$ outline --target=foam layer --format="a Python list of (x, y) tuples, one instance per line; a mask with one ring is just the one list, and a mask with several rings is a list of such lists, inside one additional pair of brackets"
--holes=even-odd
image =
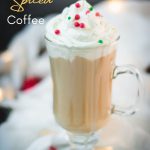
[(76, 57), (78, 56), (81, 57), (86, 58), (90, 60), (93, 60), (98, 58), (103, 57), (110, 54), (111, 53), (116, 50), (116, 43), (112, 43), (111, 45), (107, 45), (99, 47), (91, 48), (85, 48), (87, 49), (79, 48), (70, 48), (62, 46), (52, 43), (54, 42), (49, 42), (47, 39), (46, 43), (47, 41), (47, 48), (49, 56), (55, 58), (60, 58), (60, 57), (65, 59), (72, 60)]

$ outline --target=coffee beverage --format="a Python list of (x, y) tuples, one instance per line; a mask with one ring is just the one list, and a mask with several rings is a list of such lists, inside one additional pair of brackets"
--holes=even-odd
[(95, 131), (103, 127), (107, 121), (111, 113), (111, 93), (112, 75), (113, 67), (115, 56), (115, 51), (112, 51), (111, 53), (103, 57), (97, 58), (93, 60), (89, 60), (89, 59), (77, 56), (72, 60), (68, 60), (60, 57), (56, 58), (50, 57), (50, 60), (52, 72), (54, 87), (54, 111), (56, 119), (61, 126), (69, 131), (79, 133), (87, 133)]
[(54, 89), (54, 111), (55, 117), (58, 123), (64, 128), (69, 131), (73, 133), (91, 133), (103, 127), (106, 123), (111, 113), (111, 96), (112, 78), (113, 68), (114, 70), (115, 51), (116, 49), (115, 42), (118, 36), (118, 32), (112, 25), (108, 23), (100, 13), (94, 10), (94, 9), (89, 3), (84, 0), (81, 0), (64, 9), (63, 12), (52, 19), (47, 23), (46, 30), (47, 47), (50, 58), (50, 62), (51, 66)]

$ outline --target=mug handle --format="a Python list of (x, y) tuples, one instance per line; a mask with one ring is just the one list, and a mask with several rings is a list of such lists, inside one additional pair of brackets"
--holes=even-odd
[(143, 96), (143, 82), (141, 76), (141, 74), (140, 74), (138, 69), (135, 67), (131, 65), (127, 65), (123, 66), (116, 66), (113, 71), (113, 79), (115, 79), (119, 76), (124, 75), (122, 74), (127, 74), (131, 75), (135, 77), (138, 83), (137, 95), (135, 96), (137, 96), (134, 104), (131, 105), (127, 107), (123, 107), (118, 105), (112, 105), (112, 113), (118, 114), (121, 115), (132, 115), (136, 113), (137, 109), (136, 107), (139, 102), (139, 101)]

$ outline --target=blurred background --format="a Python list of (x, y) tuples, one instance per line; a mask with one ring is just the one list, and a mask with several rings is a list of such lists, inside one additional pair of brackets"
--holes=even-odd
[[(52, 101), (51, 73), (50, 73), (48, 57), (47, 57), (44, 40), (44, 29), (45, 25), (11, 25), (7, 23), (7, 17), (10, 15), (14, 15), (18, 18), (23, 18), (24, 14), (31, 14), (33, 18), (38, 18), (45, 17), (45, 22), (56, 14), (62, 11), (64, 7), (76, 2), (76, 0), (54, 0), (53, 4), (43, 5), (35, 5), (37, 4), (26, 5), (24, 13), (16, 13), (10, 10), (13, 1), (8, 1), (2, 0), (0, 3), (0, 80), (0, 150), (22, 150), (26, 149), (38, 138), (55, 131), (58, 130), (51, 114), (50, 109)], [(116, 147), (116, 150), (150, 150), (150, 89), (150, 37), (149, 39), (150, 31), (150, 1), (142, 0), (87, 0), (99, 10), (106, 19), (117, 27), (120, 33), (121, 37), (118, 47), (117, 58), (116, 62), (118, 65), (131, 64), (137, 67), (141, 72), (143, 79), (143, 88), (145, 95), (139, 105), (140, 111), (131, 119), (127, 117), (123, 118), (122, 117), (114, 116), (102, 136), (108, 143)], [(128, 77), (129, 81), (118, 80), (114, 85), (114, 89), (113, 100), (119, 95), (119, 99), (130, 99), (124, 95), (129, 95), (136, 88), (133, 80)], [(123, 87), (124, 94), (118, 94), (118, 88)], [(18, 143), (18, 139), (22, 139), (20, 143)], [(124, 90), (128, 86), (129, 86), (128, 90)], [(130, 131), (130, 137), (127, 135)]]

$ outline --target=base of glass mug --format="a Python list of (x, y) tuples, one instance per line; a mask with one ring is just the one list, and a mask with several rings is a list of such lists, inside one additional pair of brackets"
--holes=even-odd
[[(98, 148), (96, 145), (99, 140), (99, 134), (95, 133), (85, 134), (76, 134), (68, 133), (70, 141), (71, 150), (105, 150), (105, 148), (103, 147), (99, 148), (101, 147)], [(109, 149), (107, 150), (111, 150), (113, 149)]]

